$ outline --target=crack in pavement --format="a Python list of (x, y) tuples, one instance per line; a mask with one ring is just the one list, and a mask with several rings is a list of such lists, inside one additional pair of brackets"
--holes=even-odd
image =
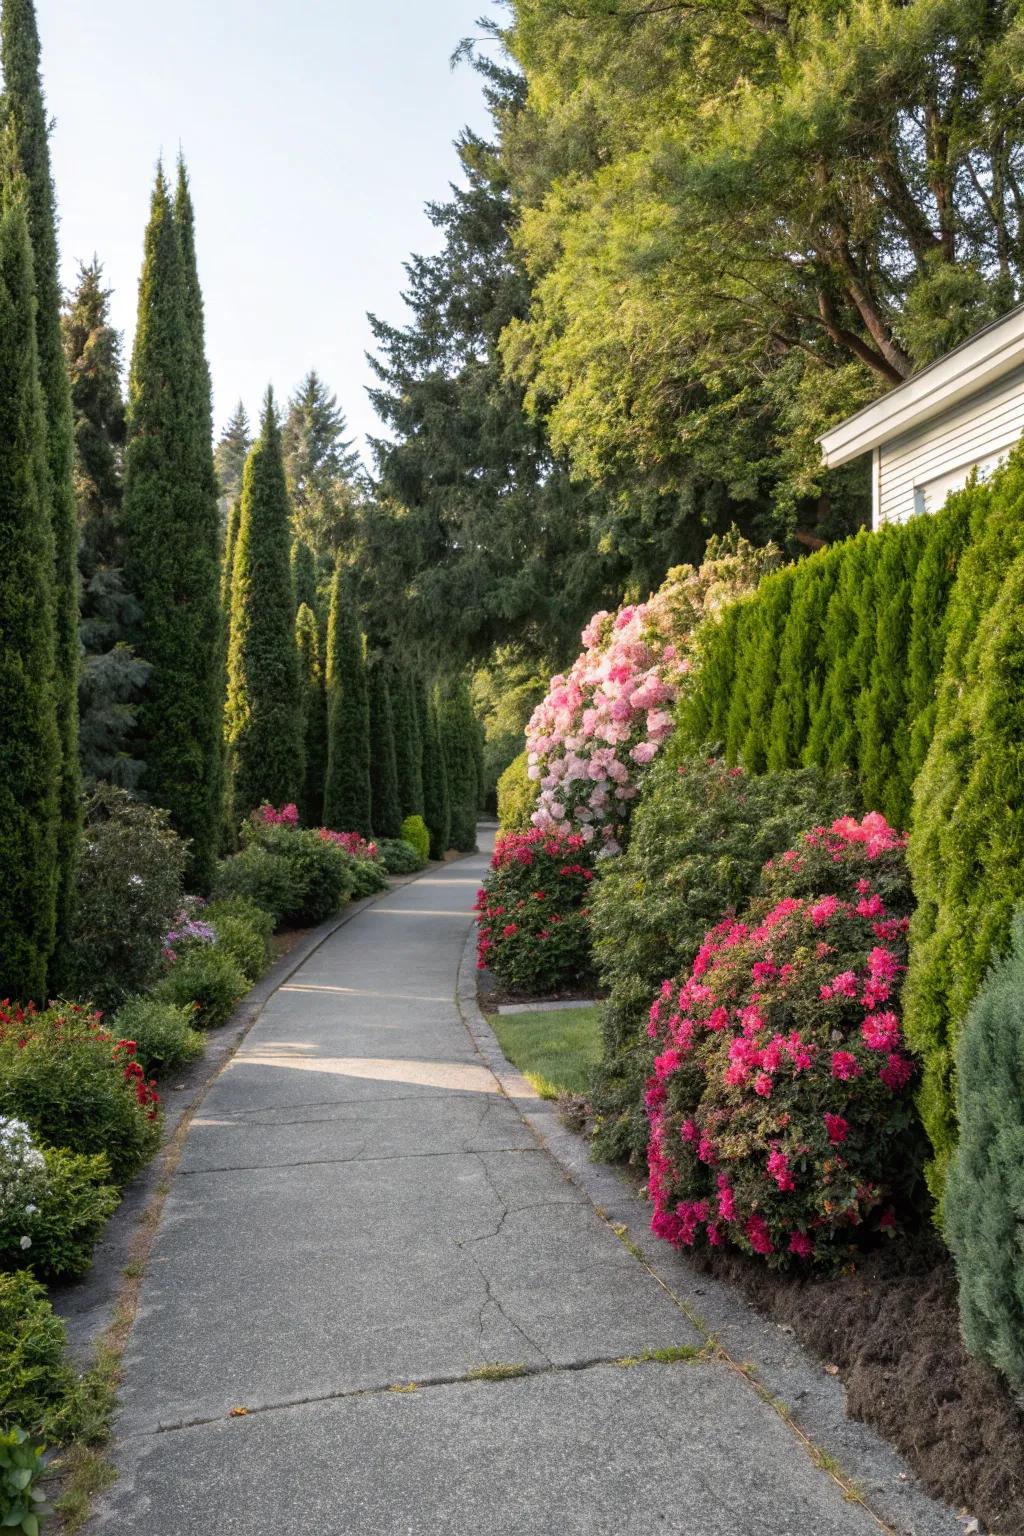
[[(480, 1156), (481, 1149), (461, 1148), (431, 1152), (402, 1152), (366, 1157), (360, 1156), (369, 1142), (364, 1141), (356, 1153), (349, 1156), (333, 1158), (329, 1157), (254, 1164), (249, 1165), (235, 1164), (211, 1167), (178, 1169), (178, 1177), (191, 1177), (224, 1173), (258, 1171), (270, 1171), (274, 1169), (339, 1165), (354, 1163), (366, 1164), (410, 1160)], [(502, 1148), (487, 1148), (482, 1151), (518, 1154), (537, 1154), (538, 1148), (515, 1146)]]
[(161, 1435), (295, 1408), (389, 1394), (402, 1395), (437, 1388), (456, 1386), (495, 1386), (526, 1378), (575, 1374), (603, 1367), (630, 1369), (645, 1366), (664, 1368), (675, 1365), (691, 1367), (697, 1365), (704, 1367), (722, 1364), (712, 1352), (704, 1351), (673, 1359), (662, 1359), (654, 1349), (627, 1355), (598, 1355), (557, 1363), (545, 1357), (547, 1364), (489, 1363), (460, 1374), (443, 1374), (277, 1400), (273, 1402), (239, 1406), (223, 1413), (203, 1415), (160, 1424), (152, 1428), (120, 1432), (118, 1438), (124, 1442), (154, 1438)]

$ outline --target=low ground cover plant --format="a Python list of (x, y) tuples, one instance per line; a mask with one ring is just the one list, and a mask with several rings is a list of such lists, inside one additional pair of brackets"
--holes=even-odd
[(478, 894), (476, 906), (478, 929), (477, 964), (488, 968), (509, 989), (536, 995), (588, 981), (592, 975), (588, 914), (596, 851), (579, 833), (535, 829), (524, 833), (499, 833), (485, 885)]
[(604, 1049), (592, 1090), (596, 1117), (595, 1148), (602, 1157), (643, 1161), (646, 1151), (648, 1128), (642, 1093), (653, 1062), (653, 1045), (647, 1030), (649, 1002), (665, 973), (684, 974), (692, 964), (707, 929), (755, 894), (765, 860), (793, 844), (801, 830), (838, 815), (848, 801), (848, 784), (814, 770), (755, 776), (725, 763), (712, 746), (679, 758), (671, 745), (651, 772), (633, 822), (629, 847), (619, 859), (602, 861), (592, 897), (590, 921), (597, 974), (608, 995), (603, 1011)]
[(650, 1029), (660, 1049), (646, 1095), (650, 1121), (649, 1168), (654, 1231), (679, 1246), (730, 1243), (777, 1266), (798, 1263), (840, 1264), (863, 1235), (895, 1231), (920, 1196), (924, 1144), (910, 1095), (916, 1070), (905, 1050), (898, 1007), (906, 960), (910, 899), (904, 840), (877, 814), (858, 822), (848, 817), (805, 834), (795, 847), (767, 864), (760, 896), (738, 918), (728, 917), (707, 934), (688, 975), (665, 981), (651, 1008)]
[(118, 1038), (97, 1013), (73, 1004), (55, 1004), (43, 1011), (0, 1003), (0, 1113), (26, 1122), (35, 1137), (50, 1146), (88, 1154), (107, 1153), (115, 1183), (123, 1183), (152, 1155), (159, 1141), (159, 1098), (154, 1084), (135, 1057), (135, 1042)]
[(118, 1037), (135, 1043), (135, 1059), (147, 1075), (158, 1079), (198, 1058), (203, 1052), (203, 1039), (194, 1026), (195, 1009), (192, 1004), (178, 1005), (144, 994), (137, 994), (124, 1002), (111, 1020), (111, 1028)]
[(25, 1536), (38, 1536), (41, 1516), (45, 1509), (45, 1497), (39, 1486), (45, 1471), (43, 1451), (19, 1425), (6, 1429), (0, 1428), (0, 1527), (20, 1532)]

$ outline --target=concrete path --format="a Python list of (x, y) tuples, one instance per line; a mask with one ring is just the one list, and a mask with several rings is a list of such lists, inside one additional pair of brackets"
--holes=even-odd
[[(189, 1131), (148, 1266), (126, 1358), (116, 1454), (120, 1474), (90, 1528), (107, 1536), (505, 1536), (630, 1536), (662, 1531), (711, 1536), (866, 1536), (880, 1525), (817, 1466), (802, 1442), (732, 1367), (706, 1358), (624, 1364), (622, 1358), (704, 1344), (667, 1289), (630, 1253), (537, 1141), (474, 1048), (454, 1001), (457, 972), (485, 859), (480, 856), (436, 870), (380, 899), (339, 930), (274, 995), (237, 1055), (214, 1083)], [(528, 1367), (530, 1374), (502, 1377), (497, 1365)]]

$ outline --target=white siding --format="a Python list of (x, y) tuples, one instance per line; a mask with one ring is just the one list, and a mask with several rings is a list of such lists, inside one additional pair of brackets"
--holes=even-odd
[(917, 511), (936, 511), (951, 491), (963, 485), (974, 467), (983, 473), (992, 469), (1024, 434), (1024, 366), (1017, 368), (983, 390), (909, 432), (881, 446), (875, 522), (905, 521)]

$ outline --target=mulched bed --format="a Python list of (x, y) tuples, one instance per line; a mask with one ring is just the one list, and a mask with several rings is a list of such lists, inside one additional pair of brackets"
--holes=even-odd
[(477, 997), (480, 1008), (485, 1012), (495, 1012), (501, 1004), (537, 1003), (538, 1008), (551, 1001), (578, 1001), (582, 1003), (600, 1001), (606, 995), (583, 983), (560, 990), (540, 994), (518, 991), (504, 986), (487, 968), (477, 973)]
[(866, 1422), (899, 1448), (930, 1493), (959, 1510), (964, 1509), (999, 1536), (1021, 1536), (1024, 1531), (1024, 1413), (1014, 1404), (1001, 1378), (969, 1357), (960, 1338), (954, 1266), (937, 1238), (929, 1235), (913, 1241), (896, 1241), (862, 1260), (854, 1273), (837, 1277), (806, 1279), (773, 1272), (738, 1252), (706, 1254), (695, 1260), (702, 1268), (735, 1284), (761, 1312), (792, 1331), (812, 1352), (839, 1369), (851, 1415)]

